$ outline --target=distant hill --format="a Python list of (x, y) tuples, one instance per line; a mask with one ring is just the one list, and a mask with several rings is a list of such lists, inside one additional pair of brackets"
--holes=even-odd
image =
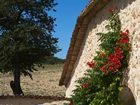
[(51, 65), (56, 64), (63, 64), (65, 61), (65, 59), (63, 59), (56, 57), (46, 57), (44, 61), (42, 62), (45, 64), (53, 64)]

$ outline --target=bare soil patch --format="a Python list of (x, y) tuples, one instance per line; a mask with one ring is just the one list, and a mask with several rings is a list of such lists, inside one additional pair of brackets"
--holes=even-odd
[[(45, 69), (39, 68), (39, 70), (33, 73), (33, 80), (32, 80), (28, 77), (22, 76), (21, 79), (21, 85), (23, 90), (26, 96), (27, 95), (32, 95), (49, 96), (64, 96), (65, 94), (65, 87), (60, 87), (59, 84), (60, 77), (62, 72), (63, 64), (59, 65), (45, 65)], [(13, 77), (12, 74), (0, 74), (0, 96), (3, 95), (13, 95), (12, 92), (12, 91), (9, 84), (12, 79), (13, 81)]]
[(21, 97), (17, 96), (3, 96), (5, 97), (1, 96), (0, 97), (0, 105), (64, 105), (65, 102), (65, 104), (70, 102), (68, 101), (63, 97), (59, 97), (45, 96), (19, 96)]
[[(55, 100), (59, 101), (59, 99), (53, 99), (47, 98), (48, 97), (46, 96), (56, 97), (64, 97), (65, 95), (65, 87), (61, 87), (57, 84), (59, 84), (59, 82), (63, 67), (63, 64), (59, 65), (45, 65), (45, 67), (44, 69), (40, 68), (37, 68), (40, 70), (33, 73), (33, 80), (32, 80), (28, 77), (21, 76), (21, 85), (24, 92), (25, 96), (33, 96), (31, 97), (25, 97), (27, 98), (19, 97), (14, 97), (2, 98), (0, 97), (0, 105), (36, 105), (44, 103), (47, 103), (44, 105), (62, 105), (63, 101), (57, 102), (57, 104), (53, 104)], [(5, 97), (13, 95), (10, 86), (10, 81), (14, 79), (13, 78), (12, 74), (0, 74), (0, 96), (3, 96)], [(45, 98), (34, 98), (38, 96), (42, 97), (46, 97), (45, 96), (47, 97)], [(48, 104), (49, 103), (51, 104)]]

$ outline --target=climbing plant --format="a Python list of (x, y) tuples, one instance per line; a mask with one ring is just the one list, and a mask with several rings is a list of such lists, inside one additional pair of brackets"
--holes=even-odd
[(109, 32), (103, 33), (98, 33), (96, 34), (100, 36), (99, 41), (101, 42), (99, 46), (101, 51), (97, 51), (95, 56), (92, 61), (87, 62), (87, 64), (90, 68), (87, 72), (84, 77), (80, 78), (77, 82), (78, 82), (77, 88), (73, 91), (73, 94), (69, 105), (121, 105), (120, 101), (119, 94), (123, 87), (122, 87), (121, 83), (125, 69), (128, 67), (129, 53), (131, 46), (129, 42), (129, 31), (127, 28), (125, 31), (121, 31), (121, 24), (117, 10), (113, 9), (109, 9), (110, 15), (108, 19), (109, 24), (105, 26), (108, 31)]

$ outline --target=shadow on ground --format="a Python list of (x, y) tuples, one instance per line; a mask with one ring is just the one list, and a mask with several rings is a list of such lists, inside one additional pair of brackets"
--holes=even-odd
[(21, 97), (15, 96), (6, 96), (8, 97), (3, 96), (5, 97), (0, 97), (0, 105), (63, 105), (64, 103), (68, 103), (68, 101), (63, 97), (53, 97), (49, 96), (43, 97), (38, 97), (26, 96), (28, 97), (22, 96)]
[(48, 100), (44, 99), (37, 99), (23, 98), (17, 98), (19, 99), (15, 98), (11, 99), (13, 98), (9, 99), (0, 99), (0, 105), (40, 105), (46, 102), (48, 102)]

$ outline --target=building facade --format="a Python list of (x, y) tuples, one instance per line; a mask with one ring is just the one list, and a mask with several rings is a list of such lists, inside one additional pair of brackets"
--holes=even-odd
[(130, 56), (129, 66), (127, 72), (127, 76), (126, 74), (127, 79), (125, 84), (129, 87), (136, 101), (136, 105), (140, 105), (140, 0), (91, 0), (89, 4), (87, 6), (82, 12), (78, 18), (77, 21), (75, 28), (73, 32), (71, 42), (67, 56), (66, 61), (60, 82), (60, 85), (64, 85), (67, 87), (66, 96), (66, 97), (70, 97), (72, 93), (72, 90), (74, 90), (77, 83), (75, 81), (79, 79), (79, 78), (83, 76), (87, 69), (89, 69), (87, 65), (86, 65), (88, 61), (91, 61), (96, 54), (95, 52), (99, 50), (99, 46), (100, 42), (98, 41), (99, 37), (95, 33), (106, 32), (105, 25), (109, 22), (107, 21), (109, 14), (107, 10), (110, 8), (114, 7), (118, 9), (119, 11), (119, 15), (121, 22), (122, 30), (124, 30), (128, 29), (130, 32), (130, 40), (132, 45), (131, 58)]

